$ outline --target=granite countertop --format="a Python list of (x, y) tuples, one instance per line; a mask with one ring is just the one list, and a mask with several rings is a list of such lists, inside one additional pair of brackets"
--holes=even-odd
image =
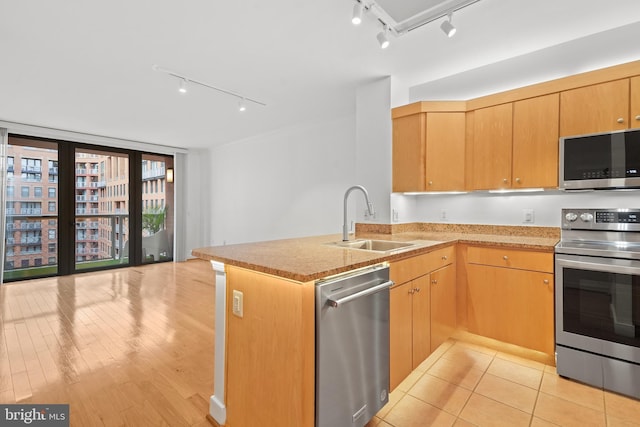
[(200, 248), (192, 250), (193, 256), (207, 260), (213, 260), (301, 282), (307, 282), (384, 261), (392, 261), (430, 251), (457, 243), (472, 244), (553, 252), (554, 247), (559, 240), (559, 229), (548, 227), (488, 226), (444, 224), (420, 224), (394, 225), (357, 224), (355, 238), (417, 242), (410, 249), (385, 253), (343, 248), (326, 243), (341, 242), (342, 236), (338, 234), (250, 243)]

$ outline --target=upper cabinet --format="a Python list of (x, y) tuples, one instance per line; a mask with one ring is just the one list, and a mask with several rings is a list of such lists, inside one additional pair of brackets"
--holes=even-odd
[(640, 76), (630, 78), (630, 128), (640, 128)]
[(559, 94), (555, 93), (549, 95), (537, 97), (515, 102), (513, 108), (512, 183), (511, 188), (552, 188), (558, 186)]
[(560, 102), (560, 136), (566, 136), (579, 135), (625, 129), (630, 127), (629, 114), (630, 90), (630, 79), (622, 79), (604, 83), (596, 84), (562, 92)]
[(628, 63), (463, 101), (428, 101), (415, 103), (393, 109), (393, 191), (398, 192), (554, 188), (558, 187), (559, 137), (580, 135), (636, 128), (640, 128), (640, 60)]
[(471, 188), (481, 190), (485, 189), (508, 188), (511, 184), (512, 129), (512, 121), (513, 108), (512, 103), (478, 109), (473, 112), (472, 139), (471, 145), (473, 165), (473, 171), (471, 179)]
[(469, 144), (472, 148), (471, 155), (473, 166), (470, 182), (470, 189), (477, 190), (534, 188), (549, 188), (558, 186), (558, 124), (559, 94), (551, 94), (515, 102), (475, 110), (469, 120), (473, 125), (469, 135)]
[(422, 102), (394, 109), (393, 116), (393, 192), (415, 192), (463, 190), (465, 185), (465, 116), (463, 103), (451, 102), (436, 103)]

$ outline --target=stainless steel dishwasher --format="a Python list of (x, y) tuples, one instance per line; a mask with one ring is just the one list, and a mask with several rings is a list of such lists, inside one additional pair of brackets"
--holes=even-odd
[(387, 265), (381, 264), (316, 282), (316, 427), (363, 427), (388, 401), (389, 375), (389, 287), (394, 283), (389, 280), (389, 269)]

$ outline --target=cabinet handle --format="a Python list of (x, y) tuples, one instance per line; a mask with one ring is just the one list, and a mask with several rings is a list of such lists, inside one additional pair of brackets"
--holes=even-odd
[(415, 292), (420, 292), (420, 288), (415, 288)]
[(503, 183), (508, 183), (508, 179), (506, 178), (504, 178), (503, 181)]
[(407, 292), (410, 294), (414, 294), (415, 290), (414, 288), (411, 289)]
[(617, 123), (621, 123), (620, 124), (624, 123), (624, 119), (622, 118), (618, 118), (617, 121)]
[(549, 284), (549, 280), (548, 279), (544, 279), (543, 282), (546, 286), (547, 285)]
[(428, 184), (428, 185), (432, 186), (430, 185), (433, 185), (433, 181), (429, 181)]
[(640, 115), (636, 115), (638, 116), (635, 116), (635, 120), (639, 120), (640, 122)]
[(442, 260), (445, 260), (445, 262), (448, 258), (446, 255), (444, 256), (442, 256)]
[(507, 261), (509, 259), (507, 255), (504, 255), (503, 258), (503, 260)]
[(516, 182), (519, 183), (521, 182), (521, 179), (520, 178), (516, 178)]
[(434, 281), (433, 279), (431, 283), (433, 284), (437, 284), (438, 283), (437, 279), (434, 279)]

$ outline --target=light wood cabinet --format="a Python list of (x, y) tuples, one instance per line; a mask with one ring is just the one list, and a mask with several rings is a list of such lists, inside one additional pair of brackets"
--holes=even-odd
[(465, 190), (465, 113), (459, 112), (435, 112), (426, 114), (426, 191), (444, 191)]
[(626, 129), (630, 127), (629, 114), (630, 90), (630, 79), (620, 79), (561, 92), (560, 105), (560, 136), (570, 136)]
[(630, 128), (640, 128), (640, 76), (630, 78)]
[(435, 347), (436, 342), (442, 342), (448, 338), (455, 327), (456, 317), (455, 247), (451, 246), (425, 254), (394, 262), (390, 266), (390, 278), (396, 283), (390, 290), (390, 390), (392, 390), (423, 361), (428, 357)]
[(430, 273), (430, 300), (431, 308), (430, 313), (431, 323), (430, 327), (431, 331), (431, 341), (430, 350), (432, 352), (452, 335), (456, 327), (457, 312), (456, 309), (456, 269), (455, 265), (449, 265)]
[(428, 274), (394, 287), (390, 291), (390, 387), (391, 391), (424, 360), (430, 353), (430, 319), (429, 276)]
[(392, 169), (392, 187), (393, 192), (425, 191), (426, 158), (425, 135), (425, 128), (426, 118), (425, 114), (413, 114), (413, 115), (395, 118), (393, 120)]
[[(393, 192), (413, 192), (464, 190), (465, 184), (465, 113), (461, 111), (442, 111), (449, 109), (462, 108), (456, 103), (438, 103), (434, 105), (427, 103), (418, 103), (394, 109), (393, 126), (393, 146), (392, 153), (393, 173)], [(425, 111), (426, 107), (437, 111)]]
[(537, 97), (515, 102), (513, 106), (512, 188), (549, 188), (558, 187), (559, 119), (559, 93)]
[(470, 332), (546, 353), (552, 355), (554, 351), (554, 327), (553, 254), (543, 252), (477, 247), (469, 247), (467, 253), (467, 324)]
[(552, 188), (558, 186), (558, 143), (559, 97), (557, 93), (480, 109), (473, 111), (473, 128), (471, 132), (473, 166), (471, 184), (471, 190), (513, 189), (526, 188)]
[(483, 108), (474, 111), (473, 124), (473, 140), (471, 144), (473, 164), (473, 174), (471, 178), (471, 189), (480, 190), (507, 188), (511, 187), (512, 137), (512, 121), (513, 107), (512, 103), (508, 103), (491, 107)]

